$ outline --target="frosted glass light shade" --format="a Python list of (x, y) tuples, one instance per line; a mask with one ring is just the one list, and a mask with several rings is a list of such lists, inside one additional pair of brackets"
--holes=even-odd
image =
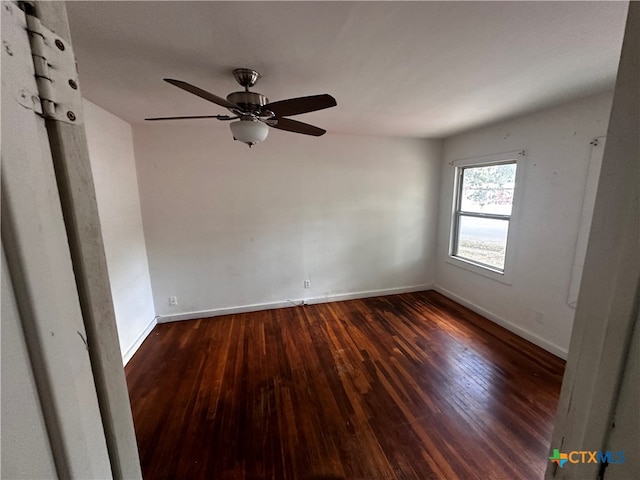
[(266, 139), (269, 132), (269, 127), (264, 123), (256, 119), (248, 118), (250, 119), (242, 119), (231, 123), (230, 126), (234, 139), (242, 142), (246, 144), (250, 147)]

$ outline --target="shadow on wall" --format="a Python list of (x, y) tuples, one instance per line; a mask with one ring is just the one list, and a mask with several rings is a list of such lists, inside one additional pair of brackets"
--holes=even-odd
[(425, 274), (425, 265), (430, 259), (430, 251), (433, 241), (433, 234), (427, 222), (429, 214), (425, 210), (424, 201), (425, 193), (407, 194), (408, 198), (400, 196), (393, 202), (380, 200), (369, 202), (355, 202), (336, 208), (321, 218), (307, 218), (302, 228), (305, 247), (305, 265), (316, 279), (322, 279), (319, 285), (332, 285), (332, 290), (315, 290), (324, 294), (334, 294), (412, 286), (425, 283), (430, 279)]

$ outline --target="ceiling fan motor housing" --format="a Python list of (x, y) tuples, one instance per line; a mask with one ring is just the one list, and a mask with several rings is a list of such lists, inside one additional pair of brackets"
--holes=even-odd
[(244, 112), (251, 113), (258, 115), (260, 114), (262, 107), (268, 103), (268, 98), (260, 93), (246, 91), (244, 92), (233, 92), (226, 97), (228, 101), (239, 106)]

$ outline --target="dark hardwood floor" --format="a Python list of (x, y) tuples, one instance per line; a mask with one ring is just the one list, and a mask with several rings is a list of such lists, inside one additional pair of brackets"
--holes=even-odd
[(144, 479), (420, 479), (542, 479), (548, 460), (547, 455), (565, 362), (437, 293), (423, 292), (227, 316), (157, 325), (126, 368)]

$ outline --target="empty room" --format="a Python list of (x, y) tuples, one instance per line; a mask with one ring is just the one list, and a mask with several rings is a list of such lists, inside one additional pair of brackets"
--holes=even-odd
[(640, 10), (633, 2), (244, 2), (75, 1), (3, 6), (2, 220), (3, 264), (2, 438), (2, 478), (291, 479), (630, 479), (638, 467), (638, 237), (638, 37)]

